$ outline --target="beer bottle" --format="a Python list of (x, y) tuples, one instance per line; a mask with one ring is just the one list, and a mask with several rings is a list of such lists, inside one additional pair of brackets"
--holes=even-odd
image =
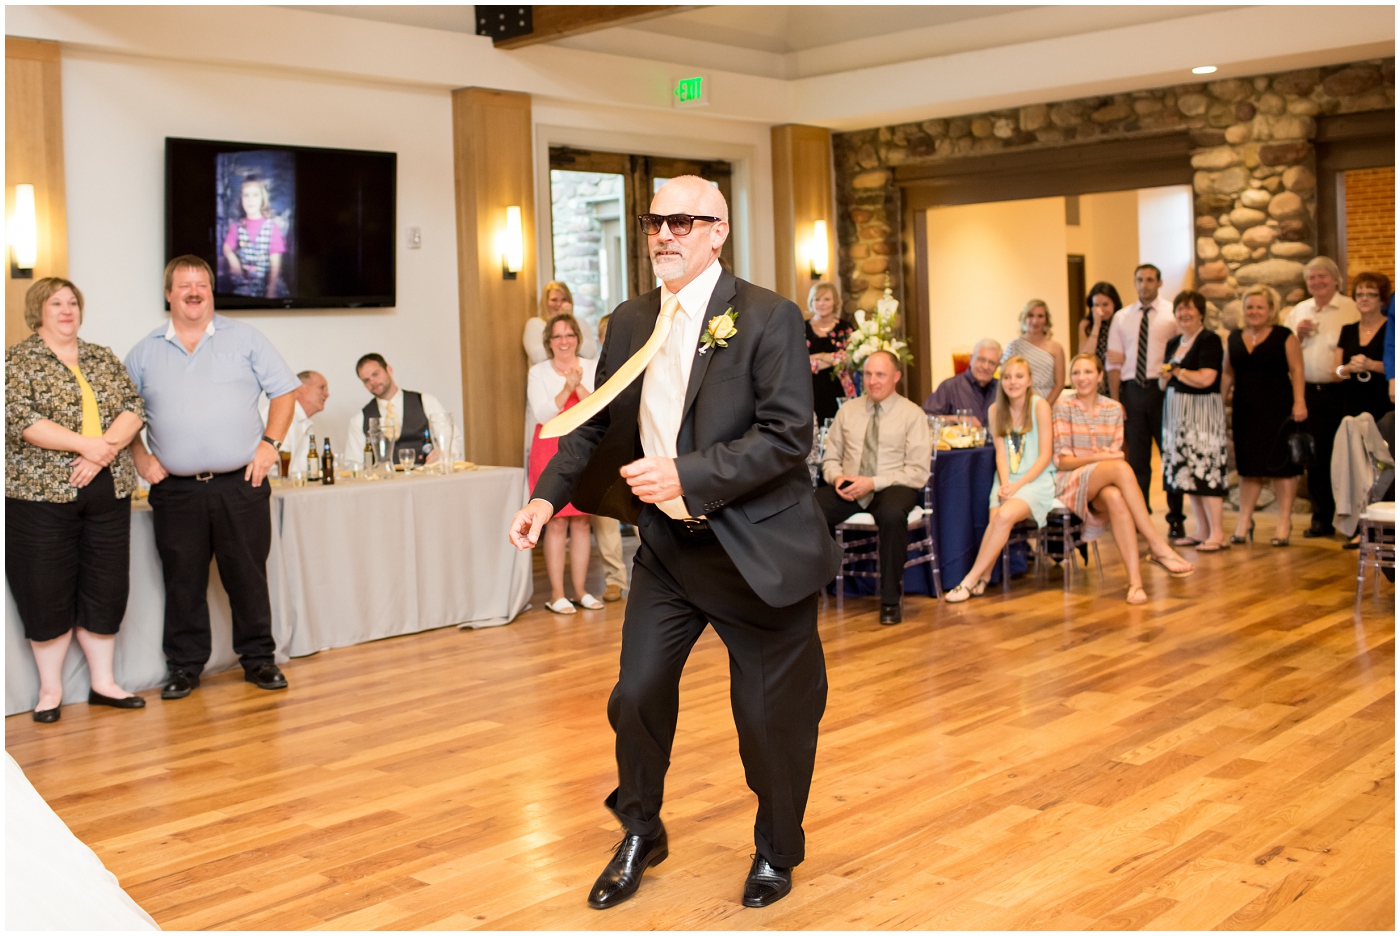
[(331, 448), (331, 444), (327, 436), (324, 441), (321, 459), (321, 481), (323, 485), (333, 485), (335, 481), (335, 470), (334, 455)]
[(307, 455), (307, 479), (309, 483), (320, 479), (320, 463), (316, 447), (314, 433), (309, 435)]

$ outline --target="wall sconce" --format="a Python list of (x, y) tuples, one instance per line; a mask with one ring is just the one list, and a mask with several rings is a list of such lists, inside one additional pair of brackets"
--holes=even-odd
[(15, 186), (14, 211), (10, 221), (11, 278), (32, 278), (37, 261), (37, 220), (34, 185), (30, 184), (19, 184)]
[(515, 280), (523, 265), (524, 246), (521, 207), (512, 205), (506, 208), (506, 225), (500, 236), (498, 245), (501, 258), (503, 279)]
[(828, 246), (826, 221), (822, 220), (816, 220), (813, 226), (813, 234), (808, 249), (810, 269), (810, 278), (814, 280), (821, 279), (826, 276), (828, 269)]

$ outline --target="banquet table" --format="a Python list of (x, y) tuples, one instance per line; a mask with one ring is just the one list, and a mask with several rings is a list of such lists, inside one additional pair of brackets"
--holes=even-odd
[[(510, 519), (526, 500), (525, 472), (518, 468), (480, 468), (444, 476), (419, 473), (377, 481), (341, 479), (332, 486), (274, 486), (270, 507), (273, 532), (268, 571), (277, 661), (382, 638), (448, 626), (483, 627), (508, 623), (527, 605), (532, 593), (531, 554), (515, 550), (505, 539)], [(114, 669), (118, 683), (133, 692), (160, 686), (166, 670), (162, 646), (164, 591), (150, 508), (140, 501), (132, 510), (131, 588), (127, 611), (116, 641)], [(5, 714), (31, 710), (38, 696), (38, 674), (7, 584)], [(214, 563), (211, 569), (209, 596), (213, 651), (206, 674), (239, 665), (231, 646), (231, 613)], [(75, 640), (64, 664), (64, 704), (85, 700), (90, 686), (86, 665)]]

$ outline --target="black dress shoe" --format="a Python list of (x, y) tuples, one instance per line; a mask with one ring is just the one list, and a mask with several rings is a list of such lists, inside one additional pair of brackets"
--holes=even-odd
[(61, 716), (61, 708), (56, 706), (56, 707), (42, 711), (38, 710), (33, 711), (32, 716), (34, 721), (40, 723), (53, 723), (58, 721)]
[(285, 689), (288, 685), (286, 679), (276, 665), (271, 663), (264, 663), (245, 671), (245, 681), (255, 684), (258, 688), (266, 690), (274, 690)]
[(90, 689), (88, 704), (107, 706), (122, 709), (137, 709), (144, 708), (146, 704), (145, 698), (136, 695), (120, 698), (106, 696)]
[(901, 623), (902, 619), (902, 612), (901, 605), (897, 603), (895, 604), (882, 604), (880, 612), (879, 623), (882, 625), (891, 625)]
[(1170, 524), (1167, 536), (1169, 540), (1181, 539), (1186, 538), (1184, 522), (1176, 522)]
[(639, 886), (645, 870), (664, 861), (668, 854), (667, 837), (664, 828), (654, 838), (627, 834), (617, 847), (613, 857), (595, 882), (588, 898), (588, 906), (598, 909), (605, 909), (623, 902), (631, 897)]
[(745, 907), (759, 908), (769, 906), (788, 894), (791, 890), (792, 878), (791, 869), (776, 868), (760, 855), (756, 855), (752, 867), (746, 880), (742, 902)]
[(161, 698), (166, 700), (184, 698), (190, 695), (193, 690), (198, 687), (201, 677), (189, 673), (181, 669), (175, 668), (170, 670), (161, 691)]
[(1311, 527), (1303, 532), (1303, 538), (1329, 538), (1333, 536), (1334, 532), (1334, 528), (1327, 528)]

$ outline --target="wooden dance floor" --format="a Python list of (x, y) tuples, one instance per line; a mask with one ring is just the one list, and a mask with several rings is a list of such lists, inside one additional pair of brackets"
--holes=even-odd
[(1126, 607), (1121, 566), (1107, 541), (1108, 584), (1082, 578), (1066, 597), (1057, 572), (955, 607), (911, 597), (903, 626), (879, 627), (873, 598), (823, 605), (821, 620), (831, 686), (807, 820), (808, 854), (788, 899), (761, 911), (738, 902), (752, 851), (753, 798), (744, 783), (729, 707), (727, 657), (711, 631), (702, 638), (688, 666), (664, 814), (672, 850), (629, 903), (604, 913), (588, 909), (584, 897), (620, 835), (601, 802), (616, 779), (605, 702), (616, 674), (622, 604), (568, 618), (531, 610), (507, 628), (416, 634), (292, 661), (289, 692), (263, 693), (232, 672), (211, 677), (192, 697), (132, 713), (70, 705), (57, 725), (34, 725), (26, 714), (8, 719), (6, 745), (42, 795), (163, 927), (183, 929), (1311, 929), (1394, 928), (1394, 588), (1386, 583), (1353, 614), (1356, 553), (1300, 539), (1288, 550), (1268, 547), (1274, 517), (1261, 516), (1257, 543), (1198, 559), (1199, 573), (1181, 581), (1147, 567), (1148, 606)]

